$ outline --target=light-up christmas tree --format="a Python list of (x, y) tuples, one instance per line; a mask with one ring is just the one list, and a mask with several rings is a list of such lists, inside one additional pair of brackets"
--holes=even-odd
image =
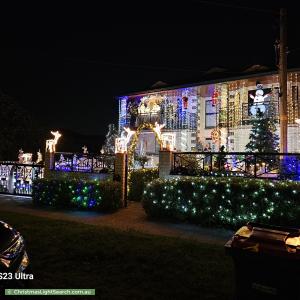
[(105, 143), (104, 144), (102, 148), (103, 153), (108, 154), (114, 154), (115, 152), (115, 140), (118, 136), (118, 133), (116, 129), (114, 124), (109, 124), (108, 128), (108, 132), (106, 135)]
[(256, 115), (252, 122), (252, 128), (249, 137), (249, 142), (246, 146), (246, 151), (254, 152), (267, 153), (271, 153), (278, 152), (279, 141), (279, 137), (276, 133), (276, 128), (274, 119), (271, 117), (266, 117), (259, 109)]

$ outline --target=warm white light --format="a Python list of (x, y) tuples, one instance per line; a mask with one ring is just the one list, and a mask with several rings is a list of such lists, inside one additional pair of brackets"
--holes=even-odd
[(156, 122), (155, 121), (155, 126), (153, 130), (156, 134), (158, 139), (161, 140), (162, 140), (161, 133), (161, 129), (166, 126), (164, 125), (166, 124), (159, 124)]
[(32, 163), (32, 153), (24, 153), (22, 149), (20, 149), (19, 151), (18, 160), (19, 158), (19, 163), (28, 164)]
[[(115, 141), (115, 153), (122, 153), (127, 152), (127, 146), (129, 143), (131, 138), (135, 133), (135, 131), (130, 129), (128, 126), (128, 128), (124, 127), (124, 132), (123, 131), (120, 138), (116, 138)], [(125, 133), (126, 132), (127, 133), (125, 137)]]
[(43, 161), (42, 152), (41, 154), (40, 149), (37, 153), (37, 158), (36, 163), (39, 163)]
[(129, 144), (131, 138), (135, 133), (135, 131), (130, 129), (128, 126), (128, 128), (124, 127), (125, 132), (127, 132), (127, 134), (125, 138), (126, 146), (127, 149), (127, 145)]
[(115, 153), (122, 153), (126, 152), (127, 148), (126, 150), (126, 139), (122, 137), (120, 138), (116, 138), (115, 141)]
[(58, 132), (60, 131), (53, 132), (55, 131), (51, 131), (51, 133), (54, 137), (54, 139), (52, 139), (46, 140), (46, 151), (49, 151), (50, 153), (55, 152), (55, 147), (58, 141), (58, 139), (63, 135)]
[(88, 154), (88, 149), (86, 145), (85, 144), (82, 148), (83, 152), (83, 154)]

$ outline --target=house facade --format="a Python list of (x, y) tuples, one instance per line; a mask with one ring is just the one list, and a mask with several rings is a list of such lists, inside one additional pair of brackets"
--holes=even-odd
[[(245, 147), (249, 140), (249, 135), (251, 128), (251, 120), (256, 117), (257, 111), (261, 111), (263, 115), (275, 119), (279, 135), (279, 108), (280, 94), (278, 73), (270, 72), (220, 80), (208, 81), (197, 84), (164, 88), (118, 97), (119, 105), (119, 133), (127, 126), (134, 130), (144, 123), (155, 123), (164, 124), (163, 133), (169, 133), (174, 139), (174, 150), (179, 151), (219, 151), (220, 147), (224, 146), (226, 151), (245, 151)], [(289, 70), (288, 78), (288, 152), (300, 152), (300, 129), (296, 121), (300, 116), (299, 82), (300, 78), (300, 70)], [(137, 147), (137, 152), (146, 155), (157, 154), (159, 149), (154, 133), (146, 129), (141, 133)]]

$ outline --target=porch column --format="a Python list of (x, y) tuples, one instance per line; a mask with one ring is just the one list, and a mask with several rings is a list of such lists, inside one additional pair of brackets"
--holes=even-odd
[(173, 166), (173, 152), (168, 150), (163, 150), (159, 151), (159, 178), (166, 178), (169, 176)]
[(120, 181), (121, 185), (121, 199), (123, 206), (123, 207), (127, 207), (127, 159), (127, 153), (116, 153), (115, 159), (114, 176), (114, 180), (119, 181)]
[(49, 149), (46, 149), (45, 153), (44, 162), (44, 178), (49, 178), (50, 176), (50, 174), (54, 167), (54, 156), (55, 152), (50, 152)]

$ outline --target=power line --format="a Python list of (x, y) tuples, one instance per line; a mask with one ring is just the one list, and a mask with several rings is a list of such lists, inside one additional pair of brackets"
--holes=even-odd
[(264, 9), (260, 8), (244, 6), (237, 5), (231, 4), (226, 3), (222, 2), (209, 1), (203, 0), (192, 0), (195, 2), (204, 4), (209, 5), (216, 6), (220, 6), (229, 8), (242, 9), (246, 10), (250, 10), (263, 13), (278, 14), (279, 16), (279, 11), (275, 10)]
[(186, 72), (196, 72), (204, 73), (208, 70), (204, 70), (185, 68), (176, 68), (164, 66), (157, 66), (143, 65), (139, 65), (120, 63), (108, 62), (96, 60), (80, 59), (69, 58), (65, 58), (65, 60), (84, 63), (93, 64), (98, 64), (112, 66), (124, 68), (141, 69), (163, 70), (167, 71)]
[[(207, 69), (203, 70), (199, 69), (181, 68), (176, 68), (164, 66), (157, 66), (143, 65), (139, 65), (120, 63), (108, 62), (96, 60), (82, 59), (69, 58), (65, 58), (65, 60), (81, 63), (94, 64), (104, 65), (130, 69), (159, 70), (169, 71), (180, 72), (185, 72), (202, 73), (206, 73), (210, 70)], [(236, 72), (235, 71), (231, 71), (224, 69), (222, 69), (221, 73), (235, 74)]]

